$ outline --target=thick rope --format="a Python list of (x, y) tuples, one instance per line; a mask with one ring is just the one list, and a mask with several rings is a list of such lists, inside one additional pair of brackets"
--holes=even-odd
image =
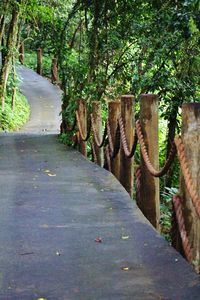
[(120, 130), (120, 134), (122, 146), (126, 157), (129, 158), (133, 157), (134, 154), (136, 149), (138, 139), (136, 134), (134, 134), (134, 140), (133, 145), (131, 151), (129, 148), (125, 132), (123, 120), (120, 114), (118, 121), (119, 126)]
[(193, 256), (192, 253), (192, 248), (190, 244), (188, 236), (186, 231), (182, 209), (182, 202), (180, 196), (176, 195), (174, 195), (173, 198), (172, 197), (175, 212), (179, 230), (182, 242), (182, 244), (185, 256), (189, 263), (192, 263)]
[(200, 217), (200, 198), (198, 195), (197, 191), (193, 185), (191, 173), (190, 173), (186, 155), (185, 152), (184, 145), (181, 137), (180, 136), (175, 138), (175, 144), (176, 146), (179, 159), (181, 168), (187, 189), (190, 196), (193, 204), (195, 208), (196, 214), (197, 212), (198, 217)]
[(105, 142), (107, 134), (107, 126), (105, 126), (103, 137), (101, 142), (99, 141), (96, 129), (93, 115), (91, 113), (91, 122), (93, 133), (94, 139), (97, 146), (97, 147), (102, 148)]
[(142, 156), (143, 158), (147, 168), (151, 175), (155, 177), (160, 177), (166, 174), (170, 167), (174, 159), (176, 152), (176, 148), (174, 142), (172, 142), (172, 145), (167, 159), (164, 165), (161, 169), (162, 170), (157, 170), (155, 169), (150, 161), (147, 150), (144, 140), (144, 137), (142, 131), (141, 125), (139, 119), (136, 123), (136, 129), (139, 142), (140, 143)]
[(89, 128), (87, 130), (87, 135), (85, 135), (83, 134), (83, 130), (81, 124), (80, 117), (78, 111), (76, 111), (76, 115), (77, 123), (80, 134), (81, 139), (84, 143), (85, 142), (89, 139), (91, 132), (91, 118), (89, 121)]
[(136, 184), (136, 201), (138, 206), (140, 206), (141, 200), (141, 179), (142, 173), (140, 165), (136, 170), (135, 172)]

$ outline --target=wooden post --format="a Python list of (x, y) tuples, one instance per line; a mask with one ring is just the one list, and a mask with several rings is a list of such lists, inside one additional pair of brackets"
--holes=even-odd
[[(198, 193), (198, 196), (200, 196), (200, 137), (200, 103), (189, 103), (187, 104), (183, 104), (182, 109), (182, 137), (183, 141), (188, 164), (192, 179), (193, 184)], [(196, 216), (194, 207), (191, 200), (186, 188), (184, 179), (182, 175), (181, 176), (180, 193), (183, 200), (183, 212), (186, 229), (187, 233), (189, 237), (190, 243), (193, 249), (193, 261), (196, 271), (200, 273), (200, 219)]]
[(58, 65), (57, 58), (53, 58), (52, 60), (51, 71), (51, 81), (52, 83), (56, 83), (58, 80), (58, 68), (57, 63)]
[(24, 65), (24, 44), (23, 41), (20, 45), (19, 50), (19, 60), (22, 65)]
[[(78, 111), (80, 118), (80, 124), (84, 135), (86, 136), (87, 132), (87, 112), (86, 101), (82, 99), (79, 99), (78, 102)], [(80, 140), (79, 147), (79, 151), (85, 156), (87, 156), (87, 142), (84, 142), (82, 139), (81, 141), (80, 132), (79, 135)]]
[(43, 49), (39, 48), (37, 50), (37, 73), (40, 75), (42, 75), (42, 50)]
[[(94, 120), (94, 125), (96, 129), (97, 138), (100, 143), (102, 139), (102, 124), (101, 107), (101, 102), (97, 101), (94, 101), (92, 104), (92, 113)], [(97, 160), (97, 164), (102, 167), (103, 167), (103, 147), (101, 148), (99, 148), (95, 142), (95, 141), (94, 137), (93, 140), (96, 156)]]
[[(156, 95), (146, 94), (141, 95), (140, 116), (140, 121), (144, 137), (145, 144), (147, 148), (148, 154), (151, 162), (155, 169), (159, 169), (159, 159), (158, 136), (158, 98)], [(141, 188), (140, 192), (141, 198), (141, 203), (138, 205), (146, 217), (157, 230), (159, 230), (160, 212), (159, 182), (159, 179), (152, 176), (147, 169), (145, 164), (143, 158), (141, 158), (141, 169), (142, 173), (141, 178)]]
[[(134, 97), (131, 95), (125, 95), (121, 97), (121, 115), (123, 120), (125, 131), (126, 137), (128, 144), (130, 150), (133, 144), (134, 135), (133, 137), (134, 121), (134, 116), (133, 112), (134, 104)], [(125, 154), (122, 147), (121, 146), (120, 157), (120, 181), (121, 183), (130, 195), (132, 198), (133, 192), (133, 159), (131, 158), (126, 158)]]
[[(118, 101), (113, 101), (108, 103), (108, 118), (110, 126), (111, 131), (111, 135), (114, 145), (115, 139), (115, 135), (117, 127), (119, 115), (120, 113), (120, 102)], [(120, 157), (119, 153), (118, 153), (115, 158), (111, 159), (111, 171), (115, 176), (118, 180), (119, 179), (120, 173)]]

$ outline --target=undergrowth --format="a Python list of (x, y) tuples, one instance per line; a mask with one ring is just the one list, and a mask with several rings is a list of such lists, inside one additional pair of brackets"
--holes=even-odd
[(11, 95), (8, 95), (5, 100), (5, 108), (3, 113), (1, 107), (0, 110), (0, 131), (12, 131), (17, 130), (28, 121), (30, 113), (30, 108), (27, 100), (26, 97), (21, 94), (18, 89), (18, 91), (17, 92), (14, 111), (13, 109), (12, 111), (12, 104), (11, 106), (12, 99)]

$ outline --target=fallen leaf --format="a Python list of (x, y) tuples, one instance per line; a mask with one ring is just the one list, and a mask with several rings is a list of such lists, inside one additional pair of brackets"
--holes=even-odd
[(46, 300), (46, 298), (39, 298), (36, 300)]
[(123, 235), (121, 238), (123, 239), (121, 240), (125, 240), (129, 239), (129, 238), (128, 234), (127, 236)]
[(121, 269), (124, 271), (129, 271), (131, 269), (128, 267), (122, 267)]
[(50, 173), (46, 174), (51, 177), (55, 177), (56, 175), (57, 174)]
[(100, 237), (96, 237), (95, 242), (101, 243), (102, 242), (102, 238)]
[(49, 173), (51, 171), (49, 170), (44, 170), (45, 173)]

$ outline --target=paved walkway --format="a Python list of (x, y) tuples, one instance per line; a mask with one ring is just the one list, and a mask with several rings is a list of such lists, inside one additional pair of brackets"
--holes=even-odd
[(169, 300), (200, 300), (200, 287), (199, 278), (181, 256), (177, 253), (160, 237), (143, 217), (125, 191), (110, 173), (89, 162), (77, 152), (59, 143), (56, 135), (52, 134), (58, 130), (59, 121), (56, 113), (60, 110), (59, 90), (44, 79), (36, 75), (31, 71), (23, 69), (24, 82), (22, 88), (36, 110), (37, 114), (32, 114), (30, 122), (25, 126), (20, 134), (1, 134), (0, 139), (0, 255), (0, 300), (7, 300), (13, 299), (22, 300), (32, 300), (42, 298), (49, 300), (143, 300), (152, 300), (156, 299)]

